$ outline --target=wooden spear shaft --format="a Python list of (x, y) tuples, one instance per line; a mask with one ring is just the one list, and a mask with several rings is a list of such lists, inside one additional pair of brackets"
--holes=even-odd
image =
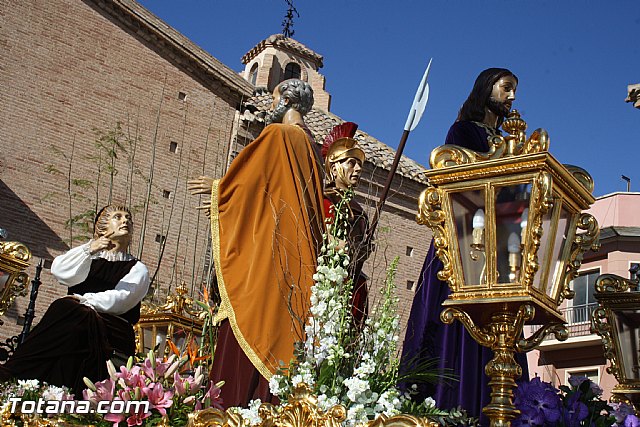
[(367, 242), (370, 242), (372, 238), (378, 223), (380, 214), (388, 196), (389, 191), (396, 171), (410, 132), (409, 130), (404, 130), (399, 143), (394, 159), (380, 196), (369, 230), (367, 237)]
[[(421, 118), (428, 100), (429, 88), (427, 80), (431, 64), (430, 60), (424, 73), (415, 95), (413, 103), (408, 115), (400, 141), (391, 167), (382, 191), (365, 239), (364, 238), (365, 248), (369, 247), (372, 241), (379, 221), (380, 215), (387, 198), (394, 176), (396, 172), (410, 132), (416, 127)], [(353, 277), (357, 281), (361, 273), (361, 267), (355, 273)]]

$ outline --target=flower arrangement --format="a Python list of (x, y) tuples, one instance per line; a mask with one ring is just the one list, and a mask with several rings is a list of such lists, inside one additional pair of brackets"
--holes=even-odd
[[(142, 425), (146, 426), (159, 425), (163, 420), (168, 420), (171, 426), (187, 426), (188, 414), (196, 410), (212, 407), (222, 409), (219, 384), (214, 384), (210, 381), (205, 381), (202, 365), (198, 366), (194, 372), (181, 374), (179, 369), (189, 361), (188, 357), (179, 358), (173, 355), (166, 360), (157, 357), (152, 349), (143, 361), (134, 365), (131, 357), (126, 366), (121, 366), (118, 371), (110, 361), (107, 362), (109, 378), (94, 384), (85, 378), (88, 388), (83, 391), (83, 397), (94, 405), (101, 401), (149, 401), (148, 408), (132, 407), (130, 411), (125, 413), (106, 413), (99, 419), (91, 421), (98, 426)], [(86, 422), (83, 417), (77, 421)]]
[[(6, 382), (0, 385), (0, 401), (2, 405), (0, 412), (2, 416), (1, 420), (6, 424), (10, 422), (19, 426), (19, 414), (21, 407), (16, 408), (16, 397), (21, 401), (28, 401), (34, 403), (33, 407), (30, 412), (35, 412), (35, 407), (38, 403), (44, 412), (44, 417), (53, 417), (59, 414), (63, 402), (73, 400), (73, 395), (67, 387), (60, 387), (33, 379), (28, 380), (15, 380)], [(50, 404), (39, 404), (41, 403), (50, 402)]]
[[(432, 399), (416, 404), (410, 402), (411, 389), (407, 392), (402, 392), (397, 388), (399, 361), (397, 347), (398, 343), (399, 323), (397, 312), (398, 299), (395, 295), (394, 278), (398, 262), (398, 257), (391, 264), (381, 291), (378, 304), (374, 306), (368, 318), (360, 324), (354, 319), (352, 307), (353, 278), (349, 276), (350, 255), (349, 248), (344, 246), (347, 236), (347, 213), (345, 208), (354, 194), (348, 190), (336, 207), (334, 219), (324, 236), (312, 289), (310, 314), (305, 328), (306, 338), (296, 349), (295, 358), (288, 367), (283, 366), (270, 380), (270, 391), (284, 402), (301, 381), (312, 387), (318, 398), (319, 409), (328, 410), (339, 403), (347, 408), (347, 426), (363, 423), (382, 415), (390, 416), (401, 413), (402, 409), (409, 408), (415, 413), (435, 417), (449, 414), (438, 409)], [(433, 380), (439, 378), (434, 371), (424, 375)]]
[(520, 415), (513, 423), (513, 427), (524, 426), (557, 426), (566, 427), (589, 426), (599, 427), (614, 426), (640, 426), (640, 421), (627, 404), (610, 404), (601, 399), (602, 389), (586, 377), (574, 377), (569, 378), (570, 387), (563, 385), (558, 389), (536, 377), (525, 383), (521, 383), (515, 392), (515, 407), (521, 411)]
[[(189, 414), (195, 411), (208, 408), (222, 409), (222, 401), (220, 397), (220, 385), (207, 380), (201, 364), (192, 372), (179, 372), (189, 361), (188, 357), (179, 358), (174, 355), (165, 360), (157, 357), (151, 350), (142, 362), (134, 363), (131, 356), (126, 365), (116, 369), (111, 361), (106, 362), (110, 378), (94, 383), (85, 377), (85, 383), (88, 388), (83, 391), (82, 403), (86, 404), (87, 410), (64, 413), (60, 411), (52, 411), (50, 416), (55, 415), (69, 424), (84, 425), (93, 425), (97, 427), (142, 426), (170, 425), (174, 427), (187, 426)], [(58, 401), (69, 400), (73, 401), (74, 397), (67, 388), (47, 385), (34, 380), (20, 380), (15, 383), (8, 383), (0, 388), (4, 414), (10, 414), (11, 397), (19, 397), (23, 401)], [(96, 411), (100, 402), (109, 402), (109, 412), (103, 414)], [(75, 405), (76, 409), (83, 405)]]

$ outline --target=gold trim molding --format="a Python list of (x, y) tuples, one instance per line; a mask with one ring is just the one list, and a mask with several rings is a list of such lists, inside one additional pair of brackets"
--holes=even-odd
[[(325, 412), (317, 407), (317, 398), (307, 384), (300, 383), (295, 389), (287, 404), (276, 406), (263, 402), (258, 411), (262, 421), (258, 426), (265, 427), (340, 427), (346, 419), (347, 413), (346, 408), (342, 405), (335, 405)], [(212, 427), (216, 426), (231, 427), (242, 427), (248, 425), (241, 415), (231, 409), (223, 412), (215, 409), (207, 409), (189, 415), (188, 427)], [(361, 427), (438, 427), (437, 423), (426, 418), (401, 414), (390, 417), (381, 416)]]

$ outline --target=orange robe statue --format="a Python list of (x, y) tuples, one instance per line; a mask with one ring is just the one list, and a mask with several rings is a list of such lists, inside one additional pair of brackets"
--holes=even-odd
[[(304, 339), (304, 326), (309, 312), (312, 277), (315, 272), (318, 249), (322, 241), (323, 219), (323, 200), (321, 171), (308, 136), (300, 126), (273, 124), (266, 127), (258, 138), (241, 151), (223, 178), (213, 182), (211, 202), (212, 252), (215, 263), (217, 280), (222, 301), (217, 319), (223, 321), (214, 358), (212, 378), (227, 381), (222, 388), (225, 407), (245, 404), (249, 399), (259, 397), (264, 401), (266, 382), (282, 364), (288, 365), (293, 357), (294, 343)], [(234, 340), (263, 379), (246, 372), (246, 367), (233, 356)], [(259, 379), (262, 391), (255, 391)]]

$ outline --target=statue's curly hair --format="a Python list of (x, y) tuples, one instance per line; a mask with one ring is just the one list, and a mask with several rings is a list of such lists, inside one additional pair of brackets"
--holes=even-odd
[(289, 106), (294, 109), (300, 112), (300, 114), (305, 115), (311, 110), (314, 102), (313, 90), (309, 84), (299, 79), (289, 79), (280, 83), (277, 87), (278, 91), (282, 98), (289, 100)]

